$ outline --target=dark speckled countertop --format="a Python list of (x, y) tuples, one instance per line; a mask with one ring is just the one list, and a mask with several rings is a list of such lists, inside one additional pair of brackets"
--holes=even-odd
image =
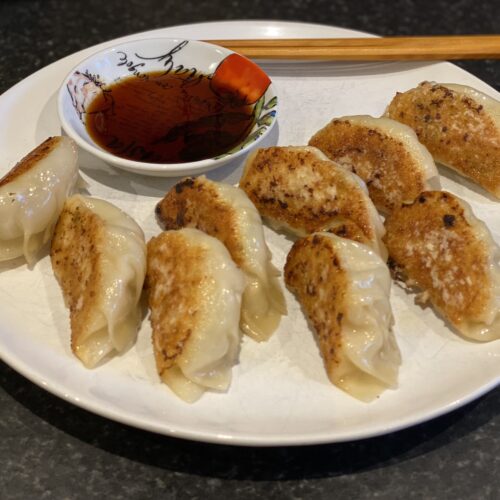
[[(436, 420), (383, 437), (350, 443), (292, 448), (243, 448), (196, 443), (152, 434), (109, 421), (66, 403), (37, 387), (0, 362), (0, 499), (27, 499), (152, 498), (341, 498), (500, 499), (500, 388), (468, 405)], [(124, 1), (13, 0), (0, 3), (0, 92), (4, 91), (38, 69), (82, 48), (126, 34), (184, 23), (234, 19), (280, 19), (323, 23), (372, 32), (382, 35), (500, 33), (500, 5), (497, 0), (417, 1), (365, 0), (361, 2), (339, 0), (209, 1), (130, 0)], [(462, 61), (458, 64), (500, 90), (500, 61)]]

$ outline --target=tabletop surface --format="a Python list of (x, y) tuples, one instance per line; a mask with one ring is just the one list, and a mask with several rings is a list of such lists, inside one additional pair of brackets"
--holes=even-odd
[[(247, 448), (196, 443), (152, 434), (107, 420), (65, 402), (35, 386), (0, 361), (0, 499), (156, 498), (375, 498), (465, 498), (498, 499), (500, 494), (500, 387), (461, 409), (427, 423), (382, 437), (349, 443), (301, 447)], [(197, 22), (236, 19), (272, 19), (321, 23), (386, 35), (403, 35), (500, 33), (500, 7), (497, 0), (462, 0), (457, 2), (404, 0), (397, 2), (386, 0), (303, 0), (205, 1), (135, 0), (119, 1), (18, 0), (0, 3), (0, 93), (40, 68), (80, 49), (120, 36), (151, 29)], [(500, 90), (500, 61), (458, 61), (458, 65)]]

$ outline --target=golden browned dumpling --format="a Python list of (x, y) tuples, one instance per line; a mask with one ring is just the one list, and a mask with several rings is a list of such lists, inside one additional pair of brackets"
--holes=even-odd
[(344, 224), (349, 225), (349, 231), (345, 234), (357, 235), (354, 239), (363, 239), (385, 259), (387, 254), (381, 240), (384, 230), (382, 222), (374, 206), (367, 193), (365, 184), (359, 177), (331, 161), (318, 148), (303, 146), (305, 147), (273, 147), (257, 150), (248, 157), (239, 186), (244, 190), (260, 212), (274, 227), (287, 230), (300, 237), (313, 232), (325, 230)]
[(412, 129), (394, 120), (363, 115), (357, 116), (346, 116), (334, 119), (310, 139), (309, 144), (318, 148), (330, 158), (342, 166), (351, 170), (364, 180), (368, 188), (369, 194), (375, 205), (382, 212), (389, 213), (403, 202), (412, 202), (421, 191), (440, 188), (438, 173), (432, 157), (425, 147), (420, 143)]
[(385, 240), (390, 256), (389, 262), (396, 277), (421, 290), (420, 300), (424, 303), (428, 300), (448, 319), (453, 326), (465, 336), (475, 340), (486, 341), (500, 338), (500, 250), (493, 240), (486, 226), (474, 216), (468, 204), (450, 193), (442, 191), (423, 192), (412, 204), (403, 205), (386, 219), (386, 231)]
[(122, 353), (134, 343), (140, 323), (141, 313), (139, 302), (146, 270), (146, 247), (142, 230), (132, 218), (110, 203), (103, 200), (75, 195), (66, 201), (56, 226), (51, 247), (51, 262), (54, 273), (61, 287), (66, 304), (70, 311), (71, 333), (71, 349), (87, 368), (91, 368), (112, 354)]
[(387, 108), (386, 115), (411, 127), (416, 133), (419, 139), (429, 150), (436, 161), (453, 169), (472, 180), (497, 197), (500, 197), (500, 103), (492, 98), (470, 87), (456, 84), (443, 84), (424, 82), (417, 87), (402, 93), (397, 93)]
[(400, 353), (391, 329), (393, 320), (389, 297), (391, 282), (389, 270), (377, 254), (367, 246), (327, 233), (315, 233), (296, 242), (288, 255), (285, 270), (285, 280), (290, 289), (295, 292), (317, 335), (319, 345), (329, 379), (334, 384), (355, 397), (364, 401), (370, 401), (388, 387), (396, 388), (399, 366), (401, 361)]
[(225, 391), (230, 386), (232, 366), (237, 362), (240, 343), (239, 321), (242, 294), (245, 284), (243, 272), (237, 268), (225, 246), (218, 240), (196, 229), (186, 228), (175, 231), (167, 231), (151, 239), (147, 246), (147, 285), (156, 367), (161, 378), (180, 398), (192, 403), (208, 390)]

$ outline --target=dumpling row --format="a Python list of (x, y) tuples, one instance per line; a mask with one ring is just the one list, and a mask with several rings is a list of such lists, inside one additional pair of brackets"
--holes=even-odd
[[(361, 400), (373, 400), (384, 388), (396, 386), (400, 355), (391, 329), (392, 317), (388, 296), (391, 287), (385, 262), (387, 245), (394, 274), (423, 290), (422, 301), (429, 300), (464, 335), (479, 341), (499, 339), (500, 252), (486, 227), (474, 217), (467, 203), (440, 189), (438, 173), (426, 145), (436, 159), (477, 182), (496, 196), (500, 196), (500, 146), (499, 103), (468, 87), (422, 83), (418, 88), (396, 96), (387, 109), (387, 118), (356, 116), (337, 118), (313, 136), (308, 147), (271, 148), (258, 150), (248, 158), (239, 189), (202, 178), (181, 180), (157, 206), (158, 219), (167, 231), (149, 242), (147, 262), (144, 233), (130, 217), (107, 202), (77, 195), (70, 198), (79, 177), (73, 141), (60, 137), (51, 138), (30, 153), (0, 181), (0, 261), (24, 255), (30, 266), (52, 235), (51, 261), (70, 313), (72, 351), (89, 368), (115, 353), (124, 352), (135, 340), (142, 314), (139, 303), (146, 270), (156, 364), (161, 377), (183, 400), (194, 401), (207, 389), (226, 390), (239, 352), (239, 328), (258, 341), (268, 339), (287, 310), (261, 227), (259, 212), (275, 226), (304, 237), (295, 243), (285, 263), (285, 283), (296, 293), (316, 331), (330, 381)], [(388, 215), (385, 230), (374, 206)]]
[(51, 240), (51, 263), (70, 314), (72, 351), (86, 367), (92, 368), (114, 355), (125, 352), (135, 341), (142, 316), (140, 303), (147, 263), (154, 351), (159, 375), (184, 399), (194, 400), (207, 388), (226, 390), (230, 379), (230, 371), (239, 351), (240, 327), (256, 340), (266, 340), (278, 326), (281, 315), (286, 313), (284, 297), (277, 279), (279, 272), (271, 265), (271, 254), (265, 242), (260, 215), (242, 190), (201, 178), (183, 180), (158, 205), (158, 216), (167, 229), (197, 227), (208, 234), (192, 229), (167, 232), (151, 241), (147, 260), (144, 233), (133, 219), (113, 205), (103, 200), (76, 195), (67, 198), (75, 189), (78, 178), (76, 147), (69, 138), (55, 137), (47, 140), (19, 162), (0, 182), (0, 260), (12, 259), (24, 254), (31, 266), (44, 244)]
[(279, 272), (271, 263), (272, 255), (265, 241), (261, 218), (255, 206), (241, 189), (225, 184), (209, 180), (204, 175), (196, 178), (186, 178), (175, 185), (157, 205), (156, 212), (159, 223), (164, 229), (169, 230), (190, 227), (198, 229), (220, 240), (226, 247), (235, 263), (245, 274), (247, 282), (243, 296), (241, 320), (241, 327), (244, 332), (256, 340), (261, 341), (268, 339), (278, 326), (282, 315), (287, 313), (284, 297), (278, 281)]
[(422, 291), (421, 301), (430, 301), (461, 334), (476, 340), (493, 340), (500, 337), (500, 327), (497, 320), (498, 272), (500, 251), (486, 226), (474, 216), (468, 204), (450, 193), (440, 192), (439, 179), (432, 158), (468, 177), (496, 196), (500, 196), (500, 103), (476, 90), (466, 86), (423, 82), (416, 88), (396, 95), (388, 107), (385, 117), (352, 116), (335, 119), (311, 138), (309, 144), (319, 148), (330, 158), (361, 176), (367, 183), (369, 192), (378, 209), (386, 214), (384, 242), (387, 246), (394, 274)]
[(286, 313), (285, 300), (277, 278), (279, 273), (271, 262), (271, 253), (265, 241), (260, 215), (243, 191), (228, 185), (211, 181), (203, 176), (196, 178), (186, 178), (175, 185), (156, 206), (157, 219), (166, 231), (148, 243), (148, 262), (147, 281), (156, 364), (162, 380), (181, 398), (190, 402), (197, 399), (207, 390), (226, 390), (229, 386), (232, 366), (236, 363), (240, 342), (240, 329), (257, 341), (267, 340), (278, 326), (282, 315)]
[(139, 305), (146, 269), (146, 250), (143, 232), (134, 220), (113, 205), (103, 200), (71, 194), (75, 191), (79, 177), (76, 144), (67, 137), (49, 137), (13, 167), (0, 181), (0, 260), (8, 260), (24, 256), (30, 267), (34, 265), (44, 245), (51, 241), (50, 256), (55, 276), (61, 287), (65, 302), (70, 311), (71, 349), (86, 367), (93, 367), (111, 355), (126, 351), (135, 340), (142, 314)]
[(389, 298), (391, 279), (385, 260), (387, 256), (382, 240), (384, 229), (380, 218), (368, 195), (364, 182), (356, 175), (334, 163), (316, 148), (310, 147), (275, 147), (258, 150), (248, 158), (239, 184), (256, 206), (261, 214), (273, 227), (286, 230), (299, 237), (288, 255), (285, 267), (285, 282), (296, 295), (315, 330), (327, 373), (332, 383), (360, 400), (371, 401), (387, 388), (396, 388), (401, 357), (392, 330), (393, 318)]
[(379, 210), (387, 214), (403, 203), (410, 203), (423, 191), (440, 189), (438, 173), (433, 160), (449, 167), (473, 181), (498, 198), (500, 194), (500, 102), (470, 87), (462, 85), (423, 82), (417, 87), (396, 95), (388, 106), (384, 116), (379, 118), (368, 116), (345, 116), (334, 119), (310, 139), (309, 145), (317, 147), (331, 159), (356, 173), (366, 182), (372, 199)]

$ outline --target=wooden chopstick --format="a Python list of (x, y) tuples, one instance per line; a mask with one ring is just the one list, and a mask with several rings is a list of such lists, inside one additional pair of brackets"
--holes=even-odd
[(460, 36), (436, 36), (364, 38), (277, 39), (233, 40), (205, 40), (208, 42), (228, 48), (250, 58), (261, 59), (337, 60), (367, 61), (372, 60), (438, 60), (461, 59), (500, 59), (500, 35), (462, 35)]

